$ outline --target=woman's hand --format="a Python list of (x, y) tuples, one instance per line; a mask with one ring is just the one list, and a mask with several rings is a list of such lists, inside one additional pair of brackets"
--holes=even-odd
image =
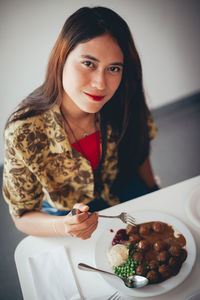
[(86, 205), (82, 203), (76, 203), (73, 208), (75, 208), (79, 211), (76, 215), (72, 216), (71, 212), (66, 216), (64, 216), (57, 218), (55, 225), (58, 232), (59, 232), (64, 236), (71, 235), (75, 237), (80, 238), (84, 240), (90, 238), (92, 234), (97, 227), (98, 223), (98, 214), (97, 212), (91, 213), (93, 214), (88, 213), (89, 207)]
[(24, 213), (21, 217), (17, 217), (13, 216), (13, 220), (18, 230), (30, 235), (45, 237), (74, 235), (73, 236), (83, 239), (87, 239), (90, 238), (92, 234), (97, 227), (98, 221), (98, 213), (96, 212), (92, 214), (88, 213), (89, 207), (82, 203), (78, 203), (73, 206), (77, 209), (78, 214), (74, 216), (70, 213), (65, 216), (55, 216), (38, 211), (32, 211)]

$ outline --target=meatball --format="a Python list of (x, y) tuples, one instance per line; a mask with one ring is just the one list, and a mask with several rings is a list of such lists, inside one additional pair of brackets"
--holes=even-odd
[(150, 283), (154, 283), (158, 282), (158, 277), (159, 279), (158, 273), (154, 270), (152, 270), (148, 272), (146, 276), (146, 277), (149, 281)]
[(169, 278), (171, 274), (171, 271), (169, 266), (165, 264), (164, 264), (160, 266), (158, 270), (162, 277), (165, 279)]
[(147, 223), (148, 224), (142, 224), (139, 228), (139, 234), (142, 235), (149, 235), (151, 231), (151, 225)]
[(131, 234), (129, 237), (129, 241), (133, 244), (134, 244), (140, 241), (141, 237), (137, 234)]
[(178, 245), (173, 245), (171, 246), (170, 246), (169, 250), (168, 250), (171, 255), (174, 256), (178, 257), (179, 256), (181, 251), (181, 247)]
[(179, 257), (182, 264), (186, 259), (187, 257), (187, 251), (185, 249), (181, 249), (180, 253), (180, 257)]
[(148, 241), (146, 240), (140, 240), (138, 244), (137, 245), (138, 249), (142, 250), (143, 251), (147, 251), (149, 249), (150, 245)]
[(154, 250), (158, 251), (159, 252), (165, 249), (167, 246), (166, 242), (162, 241), (163, 240), (159, 240), (155, 242), (153, 246)]
[(169, 261), (168, 263), (172, 273), (172, 275), (174, 275), (178, 274), (179, 270), (180, 270), (181, 266), (180, 260), (176, 257), (170, 257)]
[(142, 265), (137, 266), (136, 270), (136, 274), (142, 276), (144, 276), (146, 274), (147, 270), (146, 266), (141, 264)]
[(171, 268), (171, 275), (174, 276), (178, 274), (180, 270), (181, 266), (181, 264), (177, 265), (175, 268)]
[(152, 226), (152, 228), (155, 232), (160, 233), (164, 232), (166, 227), (165, 223), (159, 222), (154, 222)]
[(148, 264), (151, 270), (156, 269), (159, 267), (159, 262), (156, 260), (151, 260)]
[(169, 262), (168, 263), (170, 267), (171, 268), (175, 268), (180, 265), (180, 260), (177, 258), (172, 256), (172, 257), (169, 258)]
[(157, 258), (159, 262), (163, 262), (167, 260), (168, 256), (168, 252), (165, 250), (161, 251), (157, 256)]
[(129, 234), (134, 234), (138, 232), (138, 230), (137, 226), (133, 226), (129, 224), (128, 224), (126, 228), (126, 234), (131, 235)]
[(142, 253), (138, 252), (137, 252), (133, 254), (133, 260), (135, 261), (142, 262), (144, 259), (144, 257)]

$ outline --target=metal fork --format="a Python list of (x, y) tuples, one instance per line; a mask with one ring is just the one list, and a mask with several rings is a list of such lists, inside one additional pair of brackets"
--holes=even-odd
[(115, 292), (114, 294), (110, 296), (107, 300), (122, 300), (121, 296), (117, 293), (119, 292)]
[[(117, 218), (121, 219), (122, 222), (134, 226), (136, 225), (135, 220), (135, 218), (134, 218), (125, 212), (122, 212), (120, 215), (114, 216), (100, 215), (102, 214), (97, 215), (100, 217), (107, 218)], [(72, 215), (76, 215), (77, 213), (77, 209), (72, 209), (71, 212)]]
[(117, 218), (121, 219), (122, 222), (133, 226), (137, 225), (135, 223), (135, 219), (131, 216), (125, 212), (123, 212), (119, 215), (115, 216), (99, 215), (101, 214), (97, 215), (100, 217), (107, 218)]

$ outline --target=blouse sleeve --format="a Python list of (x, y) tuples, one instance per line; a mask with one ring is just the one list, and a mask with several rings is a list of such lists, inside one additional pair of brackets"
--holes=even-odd
[(44, 195), (41, 184), (39, 182), (36, 177), (29, 169), (26, 165), (23, 160), (16, 148), (13, 144), (13, 140), (12, 133), (6, 132), (5, 135), (5, 156), (3, 176), (3, 194), (6, 202), (8, 203), (9, 207), (10, 214), (16, 217), (20, 217), (24, 212), (35, 210), (39, 211), (41, 209), (43, 196)]

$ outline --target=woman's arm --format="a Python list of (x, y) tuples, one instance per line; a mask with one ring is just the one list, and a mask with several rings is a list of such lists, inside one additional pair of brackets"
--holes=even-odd
[[(79, 209), (79, 213), (76, 217), (69, 214), (66, 216), (57, 216), (49, 215), (39, 211), (30, 210), (33, 207), (40, 207), (40, 202), (43, 200), (44, 196), (43, 186), (34, 173), (32, 173), (32, 168), (28, 167), (29, 155), (30, 151), (27, 151), (29, 146), (27, 142), (28, 138), (27, 134), (30, 132), (30, 128), (34, 133), (34, 128), (31, 127), (33, 122), (30, 125), (29, 131), (25, 129), (28, 127), (22, 125), (15, 132), (15, 127), (10, 126), (8, 130), (5, 133), (6, 140), (5, 147), (6, 154), (5, 158), (3, 178), (3, 194), (6, 201), (9, 205), (12, 217), (17, 229), (29, 235), (42, 236), (44, 237), (73, 235), (82, 239), (86, 239), (90, 237), (97, 226), (98, 220), (98, 213), (88, 214), (89, 207), (80, 203), (74, 205), (75, 208)], [(19, 134), (22, 130), (23, 134), (19, 135)]]
[(55, 216), (47, 214), (40, 212), (33, 211), (25, 213), (24, 215), (19, 218), (13, 217), (14, 222), (18, 230), (19, 230), (29, 235), (48, 237), (59, 236), (65, 236), (72, 235), (79, 238), (84, 239), (90, 238), (92, 234), (97, 227), (98, 223), (98, 213), (88, 214), (87, 212), (89, 207), (81, 203), (79, 204), (75, 204), (73, 207), (79, 209), (79, 214), (73, 216), (69, 213), (68, 215), (64, 216)]
[(147, 187), (151, 189), (152, 188), (156, 185), (157, 185), (156, 179), (155, 179), (151, 165), (149, 157), (147, 157), (147, 158), (140, 167), (138, 172), (140, 177), (145, 183), (147, 186)]

